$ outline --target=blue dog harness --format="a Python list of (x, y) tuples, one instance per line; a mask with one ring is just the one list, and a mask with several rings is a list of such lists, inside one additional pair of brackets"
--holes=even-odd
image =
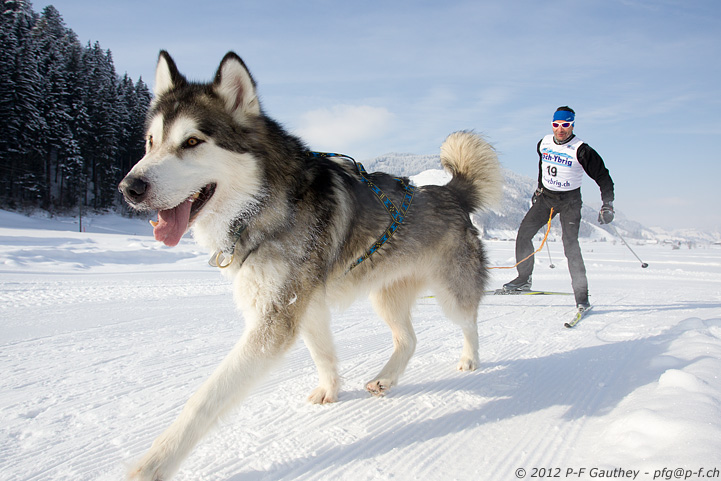
[(353, 262), (348, 270), (348, 272), (370, 257), (382, 247), (394, 234), (403, 222), (406, 214), (412, 202), (416, 189), (417, 188), (404, 180), (405, 179), (397, 178), (393, 179), (400, 183), (404, 191), (404, 196), (399, 209), (384, 192), (367, 177), (368, 173), (361, 163), (355, 161), (352, 157), (342, 154), (318, 152), (308, 152), (308, 155), (319, 158), (328, 158), (335, 157), (351, 161), (355, 165), (361, 179), (371, 190), (383, 205), (391, 217), (391, 221), (385, 231), (371, 247), (360, 257)]

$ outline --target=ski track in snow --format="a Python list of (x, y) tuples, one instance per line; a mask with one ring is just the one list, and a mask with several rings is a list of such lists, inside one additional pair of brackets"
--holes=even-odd
[[(334, 316), (333, 329), (343, 384), (339, 402), (318, 407), (304, 401), (317, 382), (316, 370), (302, 342), (298, 342), (275, 371), (197, 446), (174, 480), (509, 480), (523, 467), (530, 479), (533, 468), (619, 468), (641, 470), (638, 479), (652, 479), (653, 471), (664, 468), (721, 468), (721, 252), (718, 246), (677, 251), (663, 246), (632, 246), (650, 266), (645, 270), (621, 243), (583, 243), (594, 309), (574, 330), (562, 327), (574, 312), (572, 296), (486, 296), (479, 310), (481, 368), (471, 374), (455, 371), (461, 347), (461, 330), (445, 319), (433, 298), (420, 298), (413, 317), (419, 346), (398, 386), (383, 398), (371, 398), (362, 387), (382, 368), (393, 349), (389, 330), (364, 299)], [(241, 336), (244, 321), (233, 306), (230, 286), (188, 238), (173, 250), (158, 246), (138, 221), (96, 219), (96, 233), (63, 232), (57, 221), (36, 222), (0, 211), (0, 372), (0, 480), (122, 480), (128, 463), (142, 455)], [(547, 290), (568, 291), (571, 285), (559, 242), (550, 244), (556, 268), (549, 270), (546, 256), (538, 256), (534, 284)], [(512, 264), (513, 242), (485, 242), (493, 266)], [(492, 271), (492, 289), (514, 276), (513, 270)]]

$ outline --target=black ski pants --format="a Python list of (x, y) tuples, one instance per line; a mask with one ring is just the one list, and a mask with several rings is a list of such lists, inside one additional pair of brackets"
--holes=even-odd
[[(534, 250), (532, 239), (541, 228), (547, 224), (550, 214), (550, 208), (554, 209), (554, 217), (560, 214), (564, 252), (567, 259), (576, 303), (588, 303), (588, 285), (585, 266), (578, 239), (581, 217), (582, 199), (580, 189), (567, 192), (552, 192), (544, 189), (542, 193), (524, 217), (519, 228), (516, 240), (516, 258), (517, 262), (532, 254)], [(533, 271), (535, 258), (531, 258), (517, 266), (519, 278), (524, 279), (530, 277)]]

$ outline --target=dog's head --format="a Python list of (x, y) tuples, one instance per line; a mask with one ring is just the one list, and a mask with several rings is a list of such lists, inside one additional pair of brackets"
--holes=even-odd
[(211, 84), (190, 83), (178, 70), (173, 60), (167, 52), (161, 51), (155, 77), (154, 99), (148, 112), (145, 155), (120, 183), (119, 188), (128, 203), (137, 210), (158, 210), (158, 221), (154, 225), (154, 238), (170, 246), (175, 246), (191, 225), (202, 223), (210, 230), (227, 230), (229, 222), (245, 209), (250, 208), (262, 192), (261, 169), (246, 140), (260, 122), (262, 114), (256, 92), (255, 82), (241, 59), (231, 51), (224, 57)]

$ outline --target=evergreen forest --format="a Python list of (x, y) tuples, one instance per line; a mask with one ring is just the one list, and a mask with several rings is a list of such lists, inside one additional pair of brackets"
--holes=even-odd
[(124, 175), (144, 153), (144, 122), (151, 95), (142, 78), (134, 81), (126, 74), (121, 77), (115, 71), (111, 51), (102, 49), (98, 42), (82, 45), (73, 31), (65, 25), (61, 15), (55, 7), (49, 5), (38, 15), (28, 0), (2, 0), (0, 29), (0, 208), (16, 210), (43, 209), (52, 213), (80, 209), (106, 210), (121, 206), (117, 185)]

